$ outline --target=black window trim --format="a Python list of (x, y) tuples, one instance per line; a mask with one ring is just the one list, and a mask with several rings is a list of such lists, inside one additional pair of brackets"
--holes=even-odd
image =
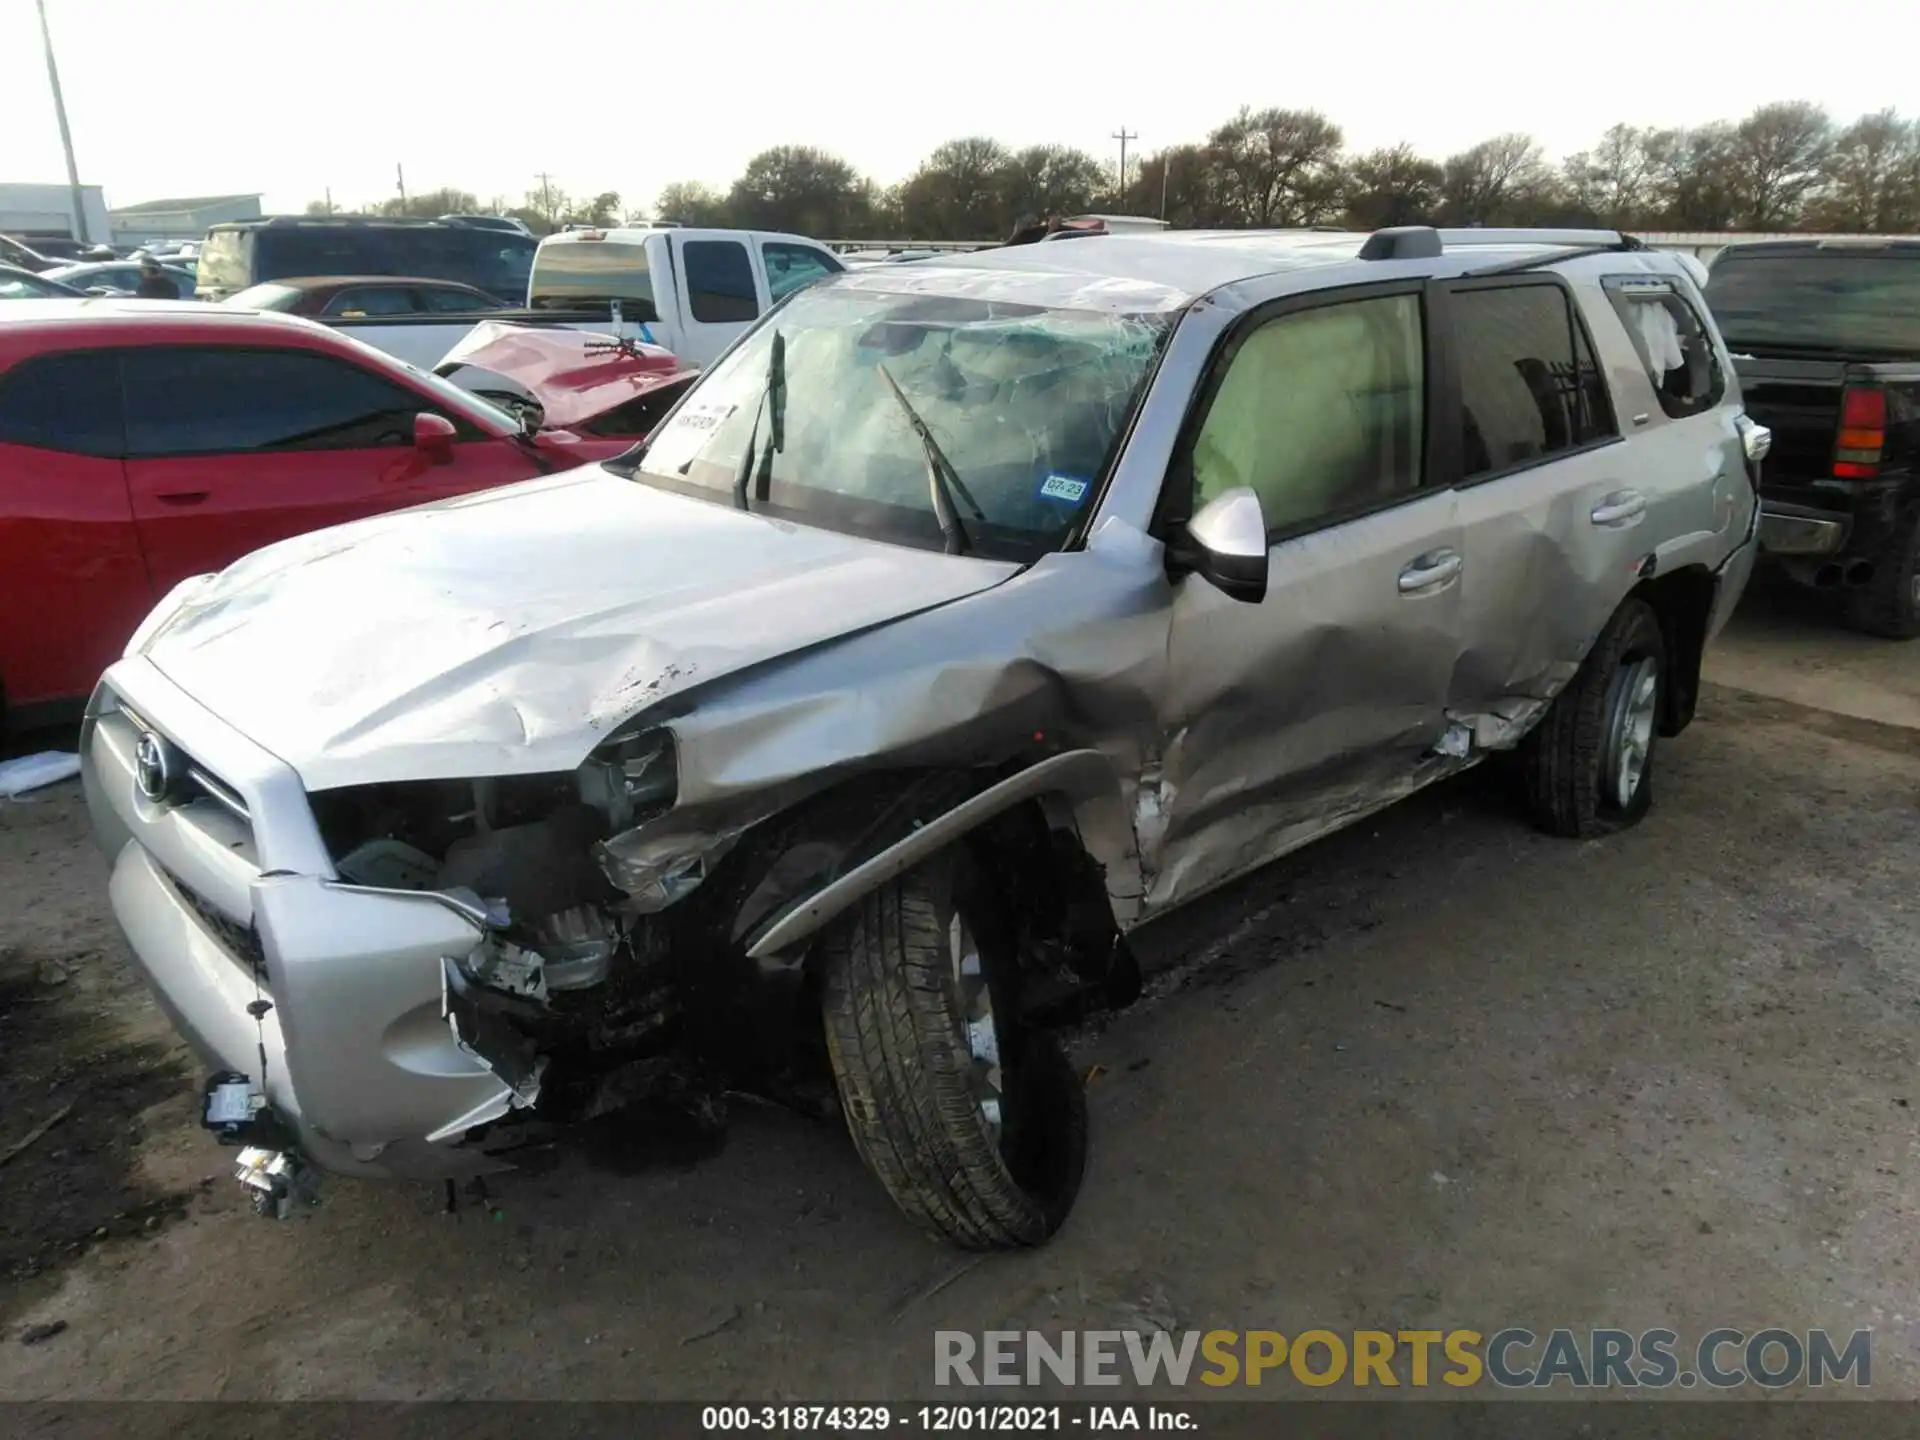
[(131, 463), (236, 455), (262, 455), (352, 453), (340, 448), (317, 449), (294, 446), (168, 451), (163, 454), (136, 454), (131, 444), (124, 361), (130, 352), (181, 351), (282, 355), (291, 354), (315, 359), (355, 371), (415, 397), (415, 414), (431, 413), (455, 426), (454, 444), (495, 438), (462, 414), (452, 413), (395, 377), (362, 366), (329, 351), (304, 346), (244, 344), (220, 344), (201, 341), (117, 345), (111, 347), (116, 353), (121, 383), (122, 411), (122, 454), (119, 458)]
[[(1230, 365), (1249, 336), (1269, 322), (1295, 314), (1374, 299), (1411, 296), (1419, 300), (1424, 343), (1422, 347), (1423, 393), (1422, 472), (1419, 484), (1404, 492), (1333, 511), (1291, 525), (1267, 528), (1268, 550), (1288, 541), (1409, 504), (1448, 489), (1439, 451), (1445, 431), (1437, 422), (1438, 377), (1445, 359), (1439, 344), (1443, 332), (1435, 320), (1433, 301), (1436, 282), (1425, 276), (1294, 293), (1257, 306), (1236, 319), (1216, 341), (1199, 384), (1195, 385), (1175, 443), (1150, 533), (1167, 540), (1175, 527), (1192, 520), (1191, 451)], [(1454, 454), (1453, 472), (1457, 474), (1458, 435), (1451, 437)]]
[[(1597, 346), (1575, 291), (1565, 277), (1551, 272), (1456, 278), (1437, 282), (1434, 311), (1447, 338), (1447, 359), (1439, 395), (1451, 445), (1451, 478), (1446, 482), (1450, 488), (1467, 489), (1519, 475), (1542, 466), (1589, 454), (1623, 442), (1619, 411)], [(1463, 433), (1464, 413), (1458, 359), (1452, 340), (1456, 323), (1451, 301), (1459, 294), (1482, 290), (1551, 286), (1560, 291), (1575, 333), (1583, 340), (1593, 361), (1607, 405), (1610, 433), (1576, 446), (1572, 446), (1468, 477), (1464, 474)]]

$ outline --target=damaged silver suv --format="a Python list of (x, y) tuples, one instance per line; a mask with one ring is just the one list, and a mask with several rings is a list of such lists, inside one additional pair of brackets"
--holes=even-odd
[(1497, 752), (1515, 751), (1538, 822), (1557, 834), (1594, 837), (1635, 823), (1651, 801), (1657, 743), (1692, 718), (1702, 649), (1742, 592), (1755, 550), (1754, 474), (1767, 436), (1744, 418), (1726, 352), (1686, 268), (1615, 233), (1409, 230), (1359, 234), (1172, 234), (998, 250), (832, 277), (791, 296), (701, 379), (646, 444), (610, 464), (308, 535), (181, 586), (147, 620), (91, 700), (83, 743), (86, 789), (120, 923), (166, 1008), (213, 1063), (205, 1121), (242, 1152), (242, 1175), (277, 1209), (317, 1170), (433, 1179), (487, 1171), (528, 1119), (567, 1123), (663, 1095), (712, 1117), (729, 1090), (834, 1101), (867, 1164), (911, 1218), (966, 1247), (1038, 1244), (1062, 1224), (1082, 1179), (1086, 1126), (1080, 1086), (1050, 1026), (1138, 992), (1128, 932), (1209, 889)]

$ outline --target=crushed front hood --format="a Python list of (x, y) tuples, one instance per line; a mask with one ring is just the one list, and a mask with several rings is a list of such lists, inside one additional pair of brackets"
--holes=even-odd
[(973, 594), (1009, 577), (1018, 567), (866, 541), (665, 493), (594, 468), (316, 532), (255, 552), (208, 585), (146, 646), (146, 658), (209, 709), (294, 767), (308, 787), (567, 770), (624, 719), (685, 689), (808, 646)]
[(618, 343), (611, 336), (566, 328), (546, 328), (483, 320), (446, 354), (434, 372), (445, 377), (471, 365), (522, 385), (543, 409), (543, 428), (557, 429), (578, 426), (633, 399), (690, 373), (668, 349), (636, 342)]

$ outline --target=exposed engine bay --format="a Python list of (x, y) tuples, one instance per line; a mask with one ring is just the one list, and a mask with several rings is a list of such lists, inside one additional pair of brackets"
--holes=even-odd
[[(637, 1102), (665, 1103), (719, 1124), (725, 1090), (753, 1091), (813, 1114), (831, 1113), (834, 1088), (804, 955), (755, 962), (746, 953), (749, 936), (788, 906), (957, 801), (990, 777), (947, 771), (869, 774), (754, 824), (689, 833), (661, 823), (677, 797), (671, 732), (657, 729), (607, 744), (572, 774), (385, 784), (314, 793), (310, 801), (342, 883), (369, 888), (441, 893), (484, 922), (485, 937), (469, 954), (444, 957), (445, 1010), (459, 1044), (512, 1088), (514, 1112), (562, 1124), (589, 1120)], [(1056, 1013), (1111, 977), (1118, 940), (1099, 871), (1070, 834), (1050, 830), (1037, 810), (997, 821), (992, 846), (1031, 975), (1027, 1008)]]

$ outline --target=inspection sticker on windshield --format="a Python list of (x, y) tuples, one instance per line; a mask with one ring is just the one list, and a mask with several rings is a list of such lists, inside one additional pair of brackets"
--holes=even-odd
[(1053, 473), (1048, 475), (1039, 488), (1039, 495), (1044, 498), (1076, 503), (1081, 501), (1089, 487), (1087, 481), (1059, 473)]
[(721, 401), (690, 407), (683, 411), (679, 418), (680, 424), (693, 429), (711, 429), (717, 426), (733, 413), (737, 406), (732, 403)]

